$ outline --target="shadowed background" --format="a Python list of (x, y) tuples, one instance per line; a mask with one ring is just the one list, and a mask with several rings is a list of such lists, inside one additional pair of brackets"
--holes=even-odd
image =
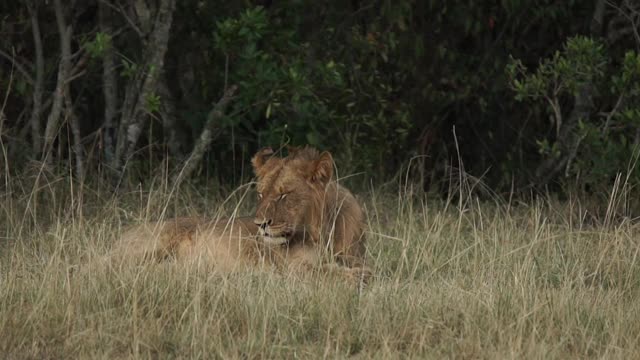
[[(448, 177), (464, 170), (499, 192), (547, 188), (556, 191), (571, 188), (589, 192), (611, 186), (617, 174), (632, 168), (634, 150), (640, 139), (639, 85), (640, 7), (632, 0), (547, 1), (527, 0), (483, 1), (236, 1), (115, 1), (29, 1), (0, 4), (0, 87), (2, 98), (0, 125), (3, 170), (18, 175), (35, 162), (57, 173), (73, 174), (76, 178), (105, 179), (114, 186), (127, 179), (136, 184), (163, 169), (174, 181), (212, 179), (235, 187), (251, 176), (247, 168), (248, 156), (263, 145), (309, 144), (333, 151), (339, 165), (351, 170), (359, 184), (409, 175), (426, 190), (446, 191)], [(630, 182), (640, 179), (634, 169)]]

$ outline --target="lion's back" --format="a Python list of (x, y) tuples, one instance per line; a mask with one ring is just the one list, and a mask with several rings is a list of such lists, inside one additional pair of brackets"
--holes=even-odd
[(116, 242), (113, 248), (114, 254), (121, 257), (164, 257), (170, 255), (172, 251), (179, 247), (193, 242), (193, 239), (199, 227), (203, 224), (203, 220), (198, 218), (176, 218), (168, 220), (148, 222), (131, 225), (125, 228), (122, 234)]
[(123, 233), (114, 246), (113, 254), (118, 257), (135, 259), (148, 258), (162, 259), (168, 257), (174, 257), (186, 259), (202, 259), (208, 262), (221, 263), (228, 265), (234, 262), (248, 260), (251, 254), (246, 251), (248, 242), (252, 240), (255, 231), (246, 219), (222, 219), (215, 221), (198, 218), (185, 217), (161, 221), (150, 222), (129, 226)]

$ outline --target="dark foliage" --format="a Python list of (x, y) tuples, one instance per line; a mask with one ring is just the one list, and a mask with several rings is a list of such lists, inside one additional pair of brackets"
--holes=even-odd
[[(640, 137), (640, 56), (640, 5), (631, 0), (390, 1), (314, 1), (292, 0), (255, 1), (138, 0), (48, 1), (5, 1), (0, 4), (0, 135), (3, 169), (19, 175), (33, 159), (58, 170), (72, 169), (78, 177), (101, 177), (118, 183), (124, 173), (144, 177), (168, 167), (176, 179), (212, 175), (232, 185), (250, 176), (246, 166), (250, 154), (264, 145), (309, 144), (332, 150), (345, 175), (364, 172), (361, 181), (390, 178), (402, 171), (427, 188), (437, 189), (454, 168), (461, 168), (499, 190), (555, 185), (557, 190), (573, 184), (585, 189), (610, 185), (618, 173), (632, 170)], [(640, 181), (640, 171), (632, 171), (631, 181)], [(71, 55), (63, 54), (66, 43)]]

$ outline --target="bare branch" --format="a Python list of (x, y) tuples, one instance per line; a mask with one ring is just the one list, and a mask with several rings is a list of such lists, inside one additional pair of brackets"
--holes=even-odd
[(145, 35), (131, 18), (129, 17), (121, 6), (116, 6), (110, 3), (109, 1), (105, 0), (100, 0), (100, 3), (112, 9), (121, 14), (126, 21), (129, 25), (137, 34), (140, 38), (144, 38)]
[(86, 70), (82, 70), (68, 77), (65, 81), (65, 85), (70, 83), (78, 78), (83, 76), (86, 74)]
[(178, 186), (182, 181), (184, 179), (189, 177), (197, 167), (205, 153), (214, 139), (218, 135), (215, 131), (220, 119), (224, 117), (226, 107), (232, 100), (237, 89), (237, 85), (232, 85), (226, 90), (221, 99), (217, 102), (209, 113), (204, 128), (189, 157), (186, 161), (182, 169), (173, 179), (174, 186)]
[(13, 56), (5, 51), (1, 49), (0, 50), (0, 56), (4, 57), (7, 60), (14, 66), (17, 71), (21, 73), (21, 74), (29, 84), (33, 85), (34, 83), (34, 79), (21, 63)]
[(618, 29), (616, 36), (620, 38), (620, 34), (633, 33), (636, 40), (637, 45), (640, 46), (640, 34), (639, 30), (640, 16), (640, 10), (634, 8), (630, 1), (624, 1), (624, 5), (625, 9), (611, 1), (607, 0), (607, 5), (613, 8), (624, 18), (629, 22), (630, 26), (628, 28)]
[(616, 102), (616, 103), (611, 111), (607, 114), (604, 126), (602, 132), (603, 135), (607, 135), (611, 121), (614, 115), (615, 116), (618, 112), (618, 110), (621, 105), (622, 104), (625, 97), (625, 93), (621, 93)]

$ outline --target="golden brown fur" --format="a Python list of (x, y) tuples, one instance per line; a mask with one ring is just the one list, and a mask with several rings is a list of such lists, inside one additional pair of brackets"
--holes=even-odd
[(364, 255), (364, 215), (358, 202), (348, 190), (333, 180), (334, 163), (330, 152), (319, 152), (311, 147), (289, 149), (289, 156), (282, 158), (273, 156), (271, 149), (261, 150), (252, 160), (257, 179), (257, 190), (259, 198), (256, 214), (257, 224), (262, 225), (264, 235), (279, 236), (284, 235), (289, 238), (289, 243), (306, 242), (318, 249), (325, 250), (337, 260), (349, 266), (361, 266)]
[(351, 193), (333, 180), (333, 160), (328, 152), (321, 153), (311, 148), (290, 149), (289, 156), (283, 158), (274, 156), (272, 149), (263, 149), (253, 157), (252, 162), (256, 176), (259, 200), (255, 218), (222, 219), (215, 221), (199, 218), (182, 218), (134, 226), (126, 231), (113, 251), (122, 258), (139, 259), (149, 257), (160, 259), (169, 257), (212, 265), (219, 271), (231, 271), (240, 268), (264, 265), (296, 272), (316, 269), (361, 281), (370, 275), (370, 271), (363, 265), (364, 249), (364, 222), (362, 210)]

